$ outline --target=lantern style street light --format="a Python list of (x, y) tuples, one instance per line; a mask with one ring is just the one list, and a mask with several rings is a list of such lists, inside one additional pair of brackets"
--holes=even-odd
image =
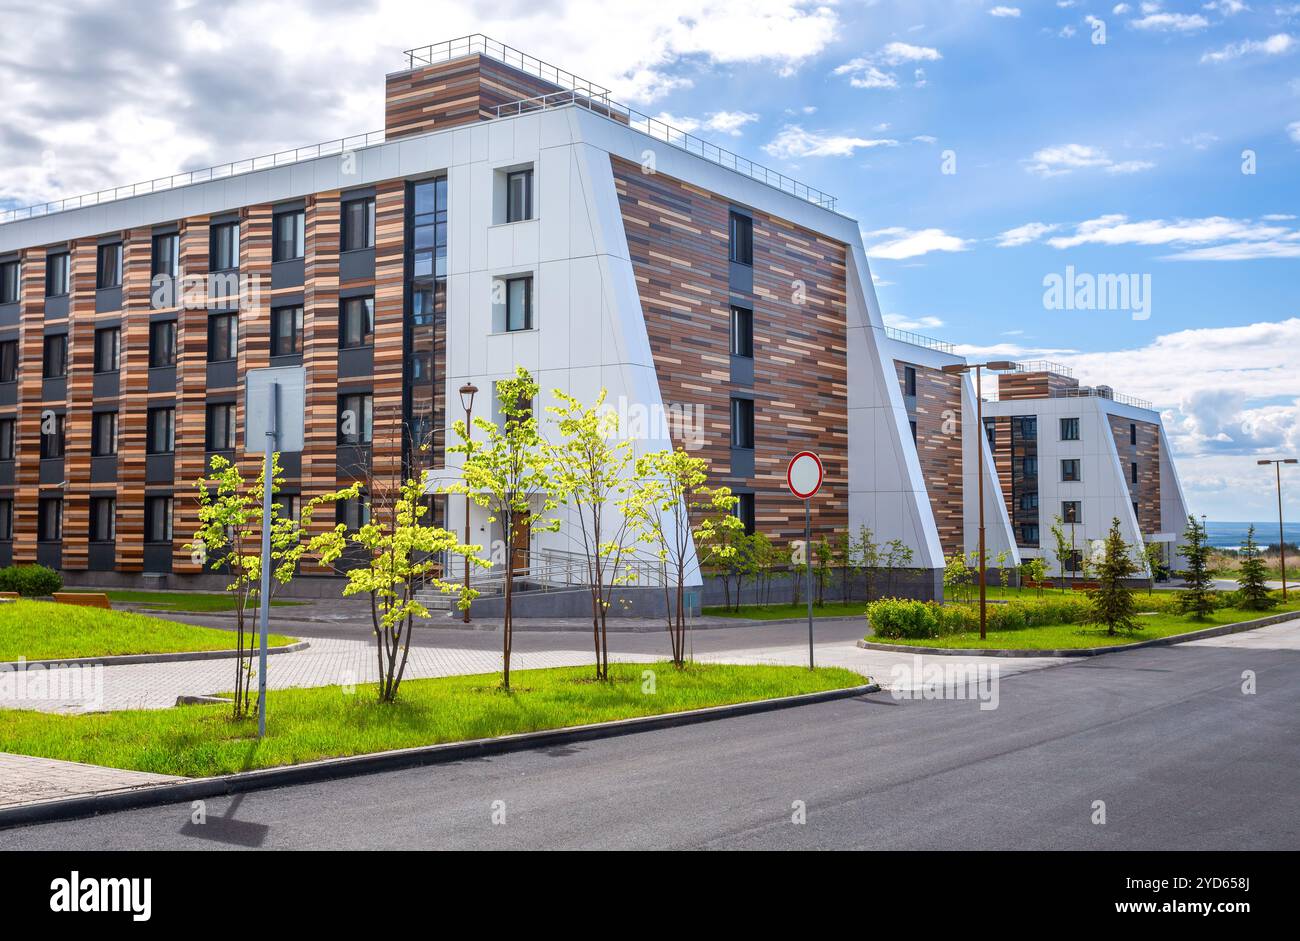
[(1282, 586), (1282, 600), (1285, 605), (1287, 598), (1286, 567), (1286, 560), (1285, 551), (1286, 547), (1283, 517), (1283, 506), (1280, 473), (1281, 464), (1296, 464), (1300, 461), (1296, 458), (1284, 458), (1282, 459), (1261, 459), (1256, 462), (1260, 465), (1267, 465), (1271, 464), (1275, 466), (1279, 520), (1279, 536), (1280, 562)]

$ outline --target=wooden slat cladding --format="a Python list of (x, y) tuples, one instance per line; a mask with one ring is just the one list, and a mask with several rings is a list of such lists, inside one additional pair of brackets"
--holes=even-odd
[[(802, 505), (786, 491), (784, 476), (789, 457), (804, 447), (819, 452), (827, 468), (826, 482), (814, 505), (817, 536), (847, 529), (847, 452), (846, 255), (844, 246), (771, 216), (754, 214), (754, 293), (733, 298), (754, 311), (754, 386), (731, 385), (728, 202), (715, 194), (660, 174), (644, 175), (638, 165), (613, 157), (613, 170), (638, 289), (665, 408), (683, 410), (688, 417), (703, 409), (702, 441), (692, 442), (676, 427), (673, 444), (687, 447), (708, 463), (712, 483), (754, 490), (757, 528), (782, 541), (803, 537)], [(731, 477), (730, 402), (733, 392), (753, 393), (755, 418), (755, 472), (752, 478)]]
[(97, 245), (92, 239), (77, 243), (71, 254), (71, 286), (68, 349), (67, 408), (65, 415), (64, 512), (63, 567), (73, 570), (85, 569), (88, 565), (90, 465), (92, 414), (86, 404), (93, 400), (94, 341), (97, 265)]
[(1003, 401), (1015, 399), (1030, 399), (1043, 398), (1079, 387), (1078, 380), (1055, 373), (1040, 371), (1039, 372), (1003, 373), (998, 376), (998, 400)]
[[(1137, 504), (1137, 516), (1139, 528), (1144, 535), (1162, 532), (1160, 460), (1160, 442), (1159, 427), (1154, 423), (1132, 420), (1121, 416), (1109, 415), (1109, 424), (1115, 443), (1122, 473), (1132, 501)], [(1134, 461), (1138, 466), (1138, 480), (1134, 483), (1131, 474), (1131, 465)], [(1131, 444), (1130, 424), (1136, 426), (1136, 445)], [(1170, 521), (1171, 528), (1179, 529), (1183, 521)]]
[[(994, 439), (992, 451), (994, 463), (1009, 519), (1014, 519), (1014, 509), (1012, 501), (1013, 483), (1013, 461), (1011, 443), (1011, 418), (1007, 416), (994, 417)], [(1018, 542), (1021, 534), (1017, 532), (1014, 536)]]
[(920, 465), (943, 550), (947, 554), (964, 552), (963, 514), (963, 479), (961, 378), (930, 367), (896, 361), (896, 368), (901, 387), (906, 395), (905, 368), (910, 367), (916, 370), (916, 445)]
[(402, 471), (402, 447), (404, 396), (405, 268), (405, 181), (396, 180), (381, 184), (376, 190), (376, 229), (374, 298), (375, 308), (373, 376), (373, 423), (372, 472), (378, 479), (398, 478)]
[(559, 86), (478, 54), (471, 55), (417, 69), (387, 76), (385, 132), (388, 139), (424, 133), (449, 127), (495, 118), (498, 105), (561, 91)]
[(130, 232), (124, 246), (123, 302), (120, 352), (118, 434), (116, 565), (118, 571), (136, 573), (143, 571), (145, 458), (148, 396), (150, 295), (152, 246), (151, 229), (141, 228)]
[(34, 563), (36, 559), (39, 490), (42, 389), (46, 254), (45, 248), (36, 248), (24, 253), (22, 264), (22, 296), (20, 322), (17, 428), (18, 440), (15, 467), (15, 485), (13, 559), (16, 564)]
[[(307, 498), (333, 491), (339, 476), (336, 438), (338, 370), (339, 314), (340, 191), (318, 193), (308, 200), (306, 214), (303, 359), (306, 373), (306, 408), (302, 462), (302, 492)], [(324, 512), (317, 515), (310, 530), (314, 535), (333, 526), (333, 516)]]
[[(208, 335), (208, 291), (193, 297), (178, 311), (177, 347), (173, 521), (173, 572), (194, 573), (202, 571), (185, 549), (198, 527), (198, 503), (194, 487), (195, 481), (206, 472), (206, 430)], [(210, 227), (207, 215), (187, 218), (182, 227), (180, 251), (181, 270), (188, 278), (203, 277), (209, 270)]]

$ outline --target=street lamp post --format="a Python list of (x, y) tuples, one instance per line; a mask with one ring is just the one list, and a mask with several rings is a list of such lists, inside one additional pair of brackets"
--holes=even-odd
[[(475, 396), (478, 390), (470, 381), (458, 389), (465, 413), (466, 435), (467, 444), (472, 438), (472, 408)], [(470, 495), (465, 493), (465, 544), (469, 546), (471, 537), (470, 526)], [(464, 561), (464, 587), (467, 595), (470, 585), (470, 567), (467, 556)], [(463, 610), (463, 622), (469, 624), (471, 618), (468, 604)]]
[(1296, 458), (1286, 458), (1284, 459), (1263, 459), (1256, 461), (1260, 465), (1267, 465), (1271, 464), (1275, 466), (1279, 520), (1279, 537), (1280, 563), (1282, 586), (1282, 598), (1284, 604), (1287, 599), (1286, 567), (1285, 552), (1285, 535), (1283, 518), (1283, 507), (1280, 472), (1281, 464), (1297, 464), (1300, 460)]
[(987, 619), (986, 608), (986, 541), (983, 472), (985, 450), (987, 439), (982, 420), (982, 370), (986, 368), (995, 371), (1015, 370), (1017, 364), (1007, 361), (993, 361), (988, 363), (972, 364), (966, 363), (952, 364), (942, 367), (943, 372), (951, 374), (962, 374), (973, 370), (975, 374), (976, 428), (978, 439), (978, 453), (976, 470), (978, 510), (978, 577), (980, 608), (980, 639), (985, 640)]

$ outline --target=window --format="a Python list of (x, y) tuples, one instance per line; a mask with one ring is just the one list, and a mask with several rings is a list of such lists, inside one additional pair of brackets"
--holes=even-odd
[(13, 535), (13, 503), (12, 498), (4, 498), (0, 500), (0, 541), (12, 541)]
[(1037, 435), (1037, 421), (1036, 417), (1021, 417), (1019, 420), (1021, 437), (1025, 439), (1036, 439)]
[(97, 252), (97, 274), (96, 283), (97, 289), (103, 289), (120, 287), (122, 282), (122, 271), (123, 249), (121, 242), (115, 244), (99, 246)]
[(916, 369), (911, 366), (904, 366), (904, 391), (905, 395), (913, 397), (917, 396), (917, 376)]
[(985, 419), (985, 431), (988, 445), (991, 450), (996, 450), (997, 446), (997, 429), (996, 420), (992, 419)]
[(731, 444), (732, 448), (750, 449), (754, 448), (754, 419), (753, 400), (734, 397), (731, 401)]
[(300, 211), (275, 214), (273, 221), (273, 263), (303, 258), (305, 243), (305, 213)]
[(1139, 516), (1139, 505), (1137, 501), (1133, 501), (1132, 504), (1133, 513), (1135, 518)]
[(301, 499), (300, 495), (288, 495), (280, 494), (275, 496), (276, 515), (282, 518), (286, 518), (296, 522), (300, 521)]
[[(40, 438), (40, 459), (60, 459), (64, 456), (65, 442), (65, 419), (63, 415), (55, 415), (42, 421), (42, 432)], [(46, 422), (52, 422), (52, 428), (46, 431)]]
[(1026, 478), (1036, 478), (1038, 471), (1038, 462), (1036, 457), (1024, 457), (1022, 460), (1022, 475)]
[(210, 234), (209, 271), (222, 271), (234, 269), (239, 266), (239, 222), (230, 222), (211, 226)]
[(302, 353), (303, 310), (301, 306), (275, 308), (272, 312), (271, 356), (281, 356)]
[(731, 355), (750, 358), (753, 358), (753, 314), (751, 310), (741, 307), (732, 306), (731, 311)]
[(507, 174), (507, 206), (506, 221), (510, 223), (528, 220), (532, 218), (532, 191), (533, 171), (528, 169)]
[(174, 407), (149, 408), (147, 416), (147, 436), (146, 447), (147, 453), (154, 454), (172, 453), (174, 451), (175, 413)]
[(1020, 506), (1022, 510), (1031, 511), (1038, 509), (1039, 505), (1039, 496), (1037, 492), (1030, 492), (1020, 495)]
[(152, 252), (151, 275), (156, 278), (160, 275), (174, 277), (179, 274), (179, 236), (173, 233), (154, 236), (152, 240)]
[(447, 179), (443, 177), (433, 180), (420, 182), (412, 186), (410, 194), (414, 209), (411, 243), (412, 252), (411, 271), (414, 278), (442, 277), (446, 276), (447, 226)]
[(730, 261), (748, 266), (753, 264), (753, 236), (752, 231), (753, 223), (751, 217), (733, 211), (730, 215)]
[(506, 331), (532, 330), (532, 277), (524, 277), (506, 280)]
[(222, 451), (233, 450), (235, 446), (236, 407), (234, 403), (207, 404), (206, 415), (205, 447), (209, 451)]
[(1039, 528), (1037, 524), (1023, 524), (1021, 527), (1021, 543), (1024, 545), (1033, 546), (1038, 544), (1039, 540)]
[(208, 362), (217, 362), (233, 360), (237, 355), (237, 317), (233, 312), (210, 315), (208, 323)]
[(751, 536), (755, 531), (755, 495), (751, 493), (742, 493), (736, 495), (738, 499), (734, 510), (735, 514), (744, 526), (744, 533)]
[(915, 446), (918, 442), (918, 423), (914, 420), (909, 420), (909, 424), (911, 436)]
[(176, 321), (155, 321), (150, 324), (149, 355), (149, 364), (151, 368), (172, 367), (176, 365)]
[(0, 382), (15, 382), (17, 378), (18, 352), (18, 342), (14, 340), (7, 340), (0, 343)]
[(350, 394), (339, 396), (338, 404), (338, 443), (355, 445), (368, 444), (372, 439), (372, 418), (373, 396), (369, 394)]
[(96, 329), (94, 337), (94, 373), (106, 373), (119, 371), (120, 365), (120, 328), (116, 327)]
[(1135, 423), (1130, 423), (1129, 428), (1130, 445), (1135, 446), (1137, 445), (1137, 427)]
[(341, 348), (357, 348), (371, 345), (373, 341), (374, 321), (374, 300), (371, 296), (343, 299), (340, 311), (341, 318), (339, 342)]
[(374, 247), (375, 240), (375, 201), (372, 197), (345, 202), (342, 207), (342, 251), (352, 251)]
[(12, 417), (0, 418), (0, 461), (14, 461), (16, 450), (16, 419)]
[(1060, 418), (1060, 440), (1065, 441), (1078, 441), (1080, 431), (1079, 418)]
[(16, 303), (21, 298), (21, 280), (20, 261), (9, 261), (0, 264), (0, 304)]
[(350, 530), (354, 530), (368, 524), (370, 520), (370, 504), (363, 498), (350, 498), (336, 502), (336, 523), (342, 523)]
[(112, 542), (115, 538), (115, 497), (93, 496), (90, 503), (90, 529), (89, 538), (91, 542)]
[(1130, 462), (1130, 479), (1133, 484), (1137, 484), (1139, 481), (1139, 467), (1137, 462)]
[(1076, 573), (1082, 571), (1083, 555), (1083, 550), (1077, 549), (1072, 549), (1067, 554), (1065, 560), (1065, 568), (1067, 572)]
[(150, 543), (166, 543), (172, 541), (172, 522), (173, 498), (169, 496), (148, 496), (145, 502), (145, 542)]
[(44, 337), (43, 362), (43, 377), (47, 379), (62, 378), (66, 376), (67, 356), (67, 335), (53, 335)]
[(38, 541), (45, 542), (56, 542), (62, 539), (63, 512), (62, 499), (57, 497), (45, 497), (39, 499), (38, 508)]
[(113, 455), (117, 453), (117, 412), (113, 411), (94, 412), (92, 423), (91, 455), (96, 457)]
[(1081, 513), (1081, 503), (1078, 501), (1064, 501), (1062, 504), (1062, 521), (1065, 523), (1077, 524), (1082, 522)]
[(1063, 459), (1061, 462), (1061, 479), (1068, 482), (1080, 480), (1080, 461), (1077, 459)]
[(46, 279), (46, 297), (54, 297), (66, 295), (69, 289), (69, 255), (65, 252), (51, 255), (47, 257)]

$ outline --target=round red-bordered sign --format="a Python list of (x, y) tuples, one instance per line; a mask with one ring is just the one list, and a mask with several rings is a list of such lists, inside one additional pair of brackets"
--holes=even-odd
[(810, 451), (801, 451), (792, 458), (787, 469), (787, 484), (792, 493), (801, 499), (807, 500), (816, 494), (823, 482), (824, 472), (822, 463), (818, 455)]

